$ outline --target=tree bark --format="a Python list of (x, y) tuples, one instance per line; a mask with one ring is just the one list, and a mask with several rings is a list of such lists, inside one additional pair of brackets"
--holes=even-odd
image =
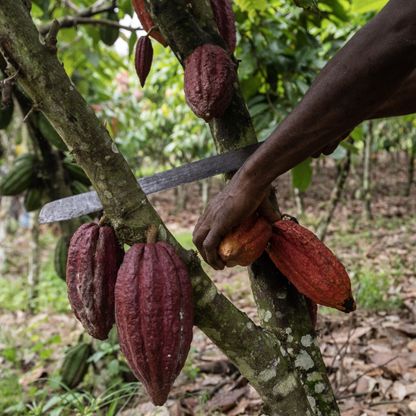
[[(39, 35), (22, 0), (2, 0), (0, 11), (0, 49), (7, 61), (19, 72), (17, 79), (20, 86), (46, 116), (65, 142), (79, 164), (90, 178), (101, 200), (107, 217), (111, 222), (121, 241), (129, 244), (144, 241), (146, 228), (152, 223), (158, 226), (160, 239), (169, 241), (178, 251), (188, 266), (193, 287), (194, 302), (196, 309), (196, 323), (237, 365), (242, 373), (257, 390), (265, 402), (270, 415), (340, 415), (325, 374), (321, 369), (319, 350), (309, 333), (304, 335), (304, 342), (298, 344), (300, 351), (294, 360), (289, 355), (283, 342), (274, 334), (257, 326), (222, 295), (204, 272), (196, 255), (181, 248), (163, 224), (137, 183), (130, 169), (106, 130), (99, 122), (92, 110), (78, 93), (54, 53), (39, 41)], [(183, 1), (152, 1), (152, 12), (161, 12), (161, 21), (154, 15), (164, 34), (169, 33), (168, 40), (180, 60), (197, 45), (207, 41), (223, 44), (221, 39), (212, 28), (212, 18), (203, 18), (200, 26), (191, 15)], [(240, 94), (236, 91), (232, 106), (223, 120), (217, 120), (211, 124), (211, 130), (219, 137), (218, 144), (219, 149), (251, 143), (255, 138), (249, 117)], [(244, 122), (240, 129), (235, 129), (235, 120), (237, 116)], [(264, 297), (272, 307), (272, 298), (266, 290)], [(203, 0), (199, 0), (203, 7), (210, 10)], [(278, 313), (273, 309), (269, 309), (269, 314)], [(306, 379), (310, 381), (308, 385), (301, 384)], [(309, 355), (306, 348), (313, 348)], [(303, 333), (298, 327), (296, 332)]]
[(338, 168), (338, 173), (335, 186), (331, 195), (330, 200), (327, 206), (327, 214), (320, 222), (317, 229), (316, 233), (319, 239), (323, 242), (325, 239), (329, 225), (333, 217), (336, 208), (341, 199), (342, 194), (350, 171), (351, 163), (351, 152), (349, 149), (347, 152), (346, 158), (339, 163)]
[(371, 201), (372, 197), (371, 192), (371, 159), (373, 140), (373, 129), (372, 122), (368, 120), (368, 132), (365, 139), (364, 157), (363, 164), (363, 179), (362, 186), (363, 192), (362, 196), (363, 200), (365, 217), (368, 220), (372, 220), (373, 216), (372, 214)]
[(414, 182), (415, 163), (416, 153), (416, 136), (413, 136), (412, 139), (411, 146), (408, 152), (408, 178), (405, 191), (405, 196), (409, 197), (410, 195), (412, 186)]

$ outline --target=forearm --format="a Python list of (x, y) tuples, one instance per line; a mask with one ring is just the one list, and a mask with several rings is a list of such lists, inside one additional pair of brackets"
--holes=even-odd
[(378, 107), (374, 114), (370, 115), (370, 119), (399, 116), (416, 113), (416, 70), (414, 70), (400, 85), (396, 91), (390, 96), (386, 100), (382, 105)]
[(351, 39), (327, 65), (321, 72), (302, 101), (244, 166), (241, 173), (245, 177), (263, 187), (271, 183), (274, 179), (317, 151), (352, 129), (363, 120), (370, 118), (379, 111), (380, 103), (385, 102), (400, 86), (416, 67), (416, 3), (412, 0), (391, 0), (385, 9)]

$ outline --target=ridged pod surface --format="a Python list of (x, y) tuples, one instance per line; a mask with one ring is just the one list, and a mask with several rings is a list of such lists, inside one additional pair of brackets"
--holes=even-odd
[(345, 268), (328, 247), (323, 244), (312, 232), (293, 221), (287, 220), (282, 220), (274, 223), (272, 236), (267, 251), (270, 257), (277, 267), (296, 288), (301, 293), (314, 302), (318, 304), (338, 309), (345, 312), (354, 311), (356, 306), (351, 291), (351, 283)]
[[(148, 33), (155, 25), (152, 18), (148, 12), (145, 7), (145, 0), (132, 0), (132, 4), (135, 11), (142, 25), (143, 29)], [(164, 46), (167, 46), (167, 42), (161, 33), (157, 30), (153, 29), (150, 34), (151, 38), (152, 37)]]
[(230, 52), (233, 53), (236, 47), (236, 34), (235, 17), (234, 13), (232, 9), (232, 5), (231, 0), (210, 0), (214, 16), (219, 32), (226, 43)]
[(118, 243), (113, 229), (109, 226), (100, 226), (94, 222), (80, 226), (71, 239), (68, 254), (66, 276), (68, 296), (73, 312), (89, 334), (93, 337), (102, 340), (106, 339), (115, 320), (114, 311), (114, 291), (118, 268), (122, 260), (123, 252)]
[(195, 114), (206, 121), (222, 116), (230, 105), (233, 96), (234, 88), (233, 84), (236, 79), (236, 69), (235, 65), (226, 51), (220, 47), (212, 44), (205, 44), (196, 48), (187, 58), (185, 62), (185, 73), (184, 77), (186, 101)]
[(147, 77), (150, 71), (153, 59), (153, 49), (151, 41), (148, 36), (143, 36), (138, 39), (136, 47), (135, 58), (135, 66), (136, 72), (139, 78), (141, 86), (144, 87)]
[(232, 267), (237, 265), (248, 266), (258, 259), (264, 251), (268, 243), (272, 233), (272, 226), (267, 220), (260, 216), (252, 215), (241, 224), (225, 236), (219, 246), (219, 255), (228, 267)]
[(118, 274), (115, 293), (116, 307), (116, 321), (121, 349), (132, 371), (145, 386), (154, 404), (161, 405), (166, 401), (172, 385), (184, 365), (192, 340), (193, 314), (192, 289), (186, 266), (178, 256), (172, 246), (164, 242), (147, 244), (134, 244), (126, 254)]

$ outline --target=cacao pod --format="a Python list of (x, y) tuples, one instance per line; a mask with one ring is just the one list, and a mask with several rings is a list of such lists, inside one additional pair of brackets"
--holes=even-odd
[(75, 180), (76, 181), (71, 182), (70, 186), (71, 190), (73, 193), (75, 195), (83, 193), (89, 192), (89, 187), (80, 182)]
[(70, 348), (68, 350), (65, 354), (65, 357), (60, 372), (62, 382), (67, 388), (72, 389), (78, 386), (83, 380), (88, 370), (89, 366), (88, 360), (93, 353), (92, 344), (80, 341), (77, 345)]
[(246, 266), (251, 264), (260, 257), (266, 248), (272, 233), (272, 226), (266, 219), (260, 216), (253, 215), (248, 218), (240, 225), (234, 229), (224, 237), (219, 247), (219, 255), (228, 267), (232, 267), (237, 265)]
[(122, 257), (122, 251), (118, 243), (113, 229), (109, 226), (100, 226), (94, 223), (88, 223), (80, 226), (71, 239), (68, 254), (66, 273), (68, 296), (74, 314), (91, 336), (102, 340), (106, 339), (111, 328), (114, 323), (114, 290), (117, 273)]
[(66, 279), (66, 269), (68, 253), (69, 245), (71, 238), (70, 236), (62, 236), (58, 241), (55, 247), (54, 256), (54, 267), (55, 271), (59, 278), (65, 281)]
[(152, 37), (164, 46), (167, 46), (167, 42), (163, 36), (158, 30), (154, 29), (149, 33), (150, 29), (154, 28), (155, 26), (152, 18), (148, 12), (145, 7), (145, 0), (132, 0), (132, 4), (135, 11), (138, 16), (139, 20), (141, 23), (144, 30)]
[(12, 119), (14, 110), (14, 104), (13, 100), (10, 100), (9, 106), (3, 107), (2, 107), (0, 103), (0, 130), (2, 129), (6, 129), (10, 123)]
[(68, 149), (66, 145), (60, 136), (44, 115), (41, 113), (39, 113), (38, 120), (38, 127), (43, 137), (45, 137), (51, 145), (62, 151), (67, 151)]
[(192, 339), (193, 315), (192, 289), (186, 266), (178, 256), (173, 247), (163, 241), (149, 244), (135, 244), (128, 251), (119, 270), (115, 289), (116, 321), (121, 349), (130, 367), (137, 378), (143, 382), (154, 404), (161, 405), (166, 401), (172, 385), (184, 365)]
[(86, 186), (90, 186), (92, 184), (91, 183), (88, 177), (80, 166), (67, 160), (64, 160), (63, 164), (65, 169), (68, 173), (70, 178), (76, 181), (80, 182)]
[(234, 92), (234, 83), (236, 80), (236, 69), (235, 65), (226, 51), (218, 46), (210, 44), (205, 44), (195, 49), (185, 60), (185, 72), (184, 77), (186, 101), (195, 114), (206, 121), (222, 116), (230, 105)]
[(318, 304), (338, 309), (345, 312), (355, 311), (355, 303), (351, 291), (351, 283), (345, 268), (328, 247), (323, 244), (312, 232), (293, 221), (287, 220), (281, 220), (273, 223), (273, 231), (267, 251), (270, 257), (277, 267), (296, 288), (301, 293), (314, 302)]
[(236, 47), (236, 33), (235, 18), (234, 13), (232, 9), (232, 5), (231, 0), (210, 0), (213, 12), (214, 18), (218, 28), (219, 32), (227, 45), (230, 52), (233, 53)]
[(0, 194), (6, 196), (12, 196), (17, 195), (29, 188), (35, 178), (36, 174), (36, 157), (32, 154), (27, 154), (18, 158), (15, 163), (13, 167), (8, 174), (3, 177), (0, 183)]
[(153, 49), (151, 41), (148, 36), (143, 36), (138, 39), (136, 47), (135, 58), (135, 68), (140, 81), (141, 86), (144, 87), (146, 80), (151, 68), (153, 57)]
[(26, 192), (24, 199), (24, 206), (27, 212), (29, 212), (37, 210), (42, 206), (42, 201), (44, 189), (43, 187), (32, 187), (34, 188), (29, 188)]
[[(101, 25), (100, 28), (100, 37), (103, 43), (104, 43), (108, 46), (112, 46), (117, 40), (119, 36), (119, 28), (117, 27), (107, 26)], [(112, 11), (111, 11), (106, 14), (106, 19), (115, 22), (119, 22), (118, 14)]]

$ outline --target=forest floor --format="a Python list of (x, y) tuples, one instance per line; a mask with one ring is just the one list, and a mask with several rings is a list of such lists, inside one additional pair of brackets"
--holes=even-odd
[[(409, 197), (405, 197), (406, 167), (404, 156), (399, 160), (386, 156), (374, 162), (372, 206), (373, 220), (364, 220), (362, 201), (356, 198), (360, 187), (360, 171), (353, 171), (349, 176), (344, 194), (331, 223), (325, 242), (338, 256), (350, 272), (358, 307), (355, 313), (346, 316), (321, 307), (317, 327), (318, 340), (343, 416), (416, 415), (416, 185)], [(50, 261), (53, 242), (50, 228), (44, 227), (43, 254), (49, 265), (43, 269), (35, 315), (27, 312), (27, 298), (24, 294), (27, 264), (22, 262), (29, 253), (28, 232), (17, 232), (8, 246), (10, 260), (7, 271), (0, 277), (0, 360), (0, 413), (9, 406), (9, 414), (49, 414), (53, 413), (25, 413), (23, 402), (49, 401), (48, 392), (39, 399), (38, 389), (53, 391), (44, 381), (54, 375), (63, 355), (63, 345), (72, 345), (82, 331), (68, 310), (64, 285), (53, 274)], [(234, 366), (202, 332), (195, 328), (191, 352), (184, 370), (178, 379), (165, 407), (154, 408), (142, 393), (133, 397), (119, 414), (123, 416), (138, 415), (261, 415), (261, 400)], [(175, 191), (167, 191), (150, 198), (156, 209), (183, 245), (192, 249), (191, 233), (202, 207), (200, 202), (199, 187), (194, 184), (185, 187), (187, 198), (186, 207), (177, 211)], [(330, 194), (335, 182), (336, 171), (333, 163), (328, 160), (315, 175), (313, 183), (304, 196), (305, 213), (298, 219), (313, 230), (325, 214)], [(207, 266), (206, 270), (222, 292), (253, 319), (257, 321), (256, 311), (246, 271), (239, 267), (217, 272)], [(278, 198), (282, 211), (296, 215), (289, 174), (278, 180)], [(217, 182), (210, 193), (218, 192)]]

